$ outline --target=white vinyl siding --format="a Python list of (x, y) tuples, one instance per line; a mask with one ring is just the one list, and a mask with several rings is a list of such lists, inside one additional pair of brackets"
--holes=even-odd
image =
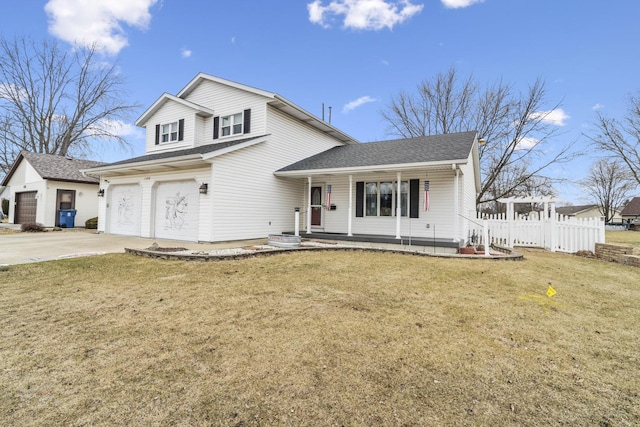
[[(146, 123), (146, 154), (157, 152), (171, 151), (180, 150), (193, 147), (195, 142), (196, 116), (193, 109), (173, 101), (167, 101), (158, 110)], [(168, 125), (175, 122), (177, 128), (178, 121), (184, 119), (183, 139), (180, 141), (172, 141), (162, 142), (163, 125)], [(159, 144), (156, 145), (156, 125), (160, 125)]]
[[(251, 130), (250, 135), (262, 135), (266, 134), (266, 102), (268, 99), (260, 95), (230, 87), (216, 82), (205, 80), (189, 94), (185, 99), (196, 104), (207, 107), (215, 111), (215, 116), (220, 118), (244, 112), (247, 109), (251, 109)], [(209, 118), (204, 121), (204, 136), (203, 143), (219, 142), (219, 140), (213, 140), (213, 118)], [(241, 138), (247, 136), (246, 134), (234, 135), (234, 137)], [(218, 136), (222, 137), (221, 129)]]
[[(269, 115), (268, 140), (262, 143), (221, 156), (214, 160), (212, 172), (212, 186), (215, 196), (213, 201), (214, 211), (212, 218), (212, 240), (232, 240), (265, 237), (269, 234), (292, 231), (294, 226), (294, 208), (300, 206), (300, 200), (305, 190), (299, 180), (280, 178), (273, 174), (276, 170), (307, 157), (336, 146), (339, 142), (310, 126), (293, 119), (276, 109), (268, 108)], [(252, 110), (252, 118), (259, 115)], [(255, 122), (252, 122), (252, 134), (254, 130)]]

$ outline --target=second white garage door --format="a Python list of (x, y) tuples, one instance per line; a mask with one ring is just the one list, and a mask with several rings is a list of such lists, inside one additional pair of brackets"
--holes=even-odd
[(199, 191), (198, 184), (194, 181), (176, 181), (176, 182), (159, 183), (156, 192), (155, 237), (157, 238), (192, 241), (198, 241), (199, 196)]

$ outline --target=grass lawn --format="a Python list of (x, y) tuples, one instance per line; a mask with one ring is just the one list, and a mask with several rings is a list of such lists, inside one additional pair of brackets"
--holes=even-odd
[(606, 243), (617, 243), (636, 246), (640, 246), (640, 231), (605, 231), (605, 239)]
[[(154, 260), (118, 254), (12, 266), (0, 272), (0, 426), (58, 425), (305, 426), (577, 425), (623, 426), (640, 425), (640, 269), (569, 255), (526, 250), (523, 262), (431, 258), (366, 252), (299, 252), (244, 260), (209, 263)], [(558, 294), (546, 296), (550, 284)]]

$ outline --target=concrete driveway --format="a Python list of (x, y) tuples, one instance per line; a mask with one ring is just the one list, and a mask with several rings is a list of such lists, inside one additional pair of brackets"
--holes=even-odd
[[(72, 229), (54, 232), (50, 231), (39, 233), (3, 233), (0, 229), (0, 265), (9, 265), (45, 261), (110, 253), (124, 253), (125, 248), (141, 249), (148, 248), (155, 242), (162, 247), (183, 247), (188, 249), (204, 251), (245, 246), (248, 242), (230, 242), (210, 244), (204, 244), (189, 242), (112, 235), (98, 234), (94, 230)], [(0, 224), (0, 228), (7, 228), (9, 224)], [(250, 242), (255, 244), (256, 240)]]

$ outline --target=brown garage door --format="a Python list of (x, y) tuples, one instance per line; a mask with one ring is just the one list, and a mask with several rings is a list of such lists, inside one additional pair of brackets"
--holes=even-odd
[(32, 223), (36, 223), (36, 212), (37, 208), (36, 191), (32, 192), (28, 192), (16, 193), (16, 197), (15, 218), (14, 223), (19, 224)]

